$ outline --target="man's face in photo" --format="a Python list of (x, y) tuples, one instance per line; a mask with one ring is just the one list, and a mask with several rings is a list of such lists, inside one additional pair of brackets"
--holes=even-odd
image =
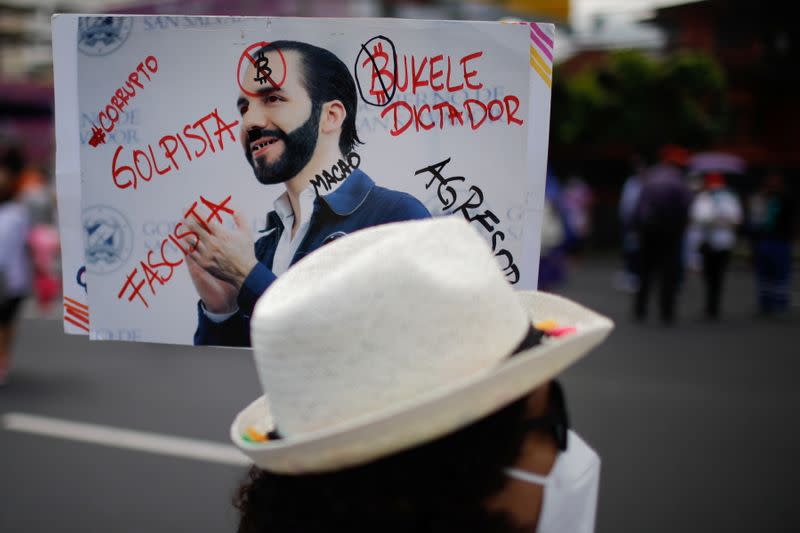
[[(246, 157), (253, 169), (256, 177), (262, 184), (272, 184), (284, 182), (296, 176), (310, 161), (316, 147), (319, 130), (320, 107), (313, 105), (305, 86), (300, 55), (296, 50), (282, 52), (286, 67), (278, 51), (270, 51), (263, 54), (267, 62), (257, 60), (248, 66), (241, 84), (246, 91), (241, 91), (237, 103), (241, 118), (240, 137)], [(268, 80), (263, 75), (269, 72)], [(264, 69), (265, 64), (270, 70)]]

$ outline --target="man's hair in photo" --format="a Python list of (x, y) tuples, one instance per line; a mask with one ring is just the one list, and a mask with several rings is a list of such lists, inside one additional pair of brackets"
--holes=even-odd
[(283, 52), (295, 50), (302, 56), (303, 72), (300, 73), (313, 105), (312, 112), (319, 112), (323, 103), (335, 100), (342, 102), (346, 112), (339, 143), (340, 150), (344, 156), (352, 151), (356, 144), (363, 144), (357, 134), (356, 124), (357, 102), (357, 93), (354, 79), (346, 65), (333, 53), (325, 49), (303, 42), (283, 40), (270, 43), (259, 50), (268, 52), (273, 50)]
[(235, 497), (234, 504), (240, 511), (239, 533), (326, 533), (330, 531), (400, 533), (433, 531), (460, 533), (517, 532), (508, 514), (486, 510), (487, 499), (501, 491), (508, 479), (503, 470), (518, 459), (525, 434), (525, 397), (491, 415), (455, 432), (430, 442), (366, 464), (328, 473), (299, 475), (285, 475), (268, 472), (254, 466)]

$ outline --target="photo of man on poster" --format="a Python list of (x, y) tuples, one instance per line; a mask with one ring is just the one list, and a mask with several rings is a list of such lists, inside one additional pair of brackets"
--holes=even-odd
[(266, 224), (255, 244), (248, 225), (240, 213), (236, 213), (234, 229), (218, 223), (203, 225), (194, 220), (187, 220), (188, 227), (199, 236), (187, 258), (188, 269), (199, 298), (197, 328), (193, 339), (196, 345), (250, 346), (250, 316), (257, 300), (276, 278), (293, 264), (324, 244), (357, 230), (381, 224), (431, 216), (423, 204), (409, 194), (380, 187), (360, 168), (361, 158), (354, 150), (361, 141), (356, 130), (357, 90), (352, 76), (346, 65), (328, 50), (298, 41), (277, 41), (263, 46), (253, 53), (241, 79), (237, 105), (240, 115), (240, 137), (246, 158), (259, 182), (264, 185), (284, 184), (285, 189), (266, 216)]

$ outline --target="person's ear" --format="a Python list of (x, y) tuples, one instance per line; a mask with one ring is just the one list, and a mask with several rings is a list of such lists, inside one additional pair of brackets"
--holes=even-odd
[(347, 113), (341, 101), (337, 100), (333, 100), (323, 104), (321, 112), (320, 123), (321, 133), (331, 133), (341, 129)]

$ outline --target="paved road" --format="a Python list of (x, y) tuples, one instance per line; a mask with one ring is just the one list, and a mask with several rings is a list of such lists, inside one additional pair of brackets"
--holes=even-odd
[(723, 321), (709, 324), (701, 318), (703, 289), (697, 276), (689, 276), (681, 293), (680, 319), (675, 327), (664, 328), (655, 320), (642, 326), (629, 321), (630, 298), (610, 288), (611, 264), (587, 265), (574, 275), (562, 293), (610, 315), (618, 325), (607, 342), (568, 372), (564, 378), (575, 426), (597, 448), (603, 463), (597, 530), (601, 532), (771, 532), (799, 530), (800, 510), (793, 498), (800, 479), (800, 471), (793, 463), (800, 444), (797, 425), (800, 396), (796, 378), (800, 370), (800, 338), (796, 308), (790, 318), (776, 323), (755, 318), (755, 291), (751, 275), (743, 263), (735, 264), (725, 295)]
[[(574, 427), (599, 451), (603, 461), (597, 532), (796, 531), (800, 520), (800, 506), (795, 505), (794, 492), (800, 484), (800, 471), (792, 461), (800, 445), (797, 425), (800, 390), (796, 385), (800, 359), (797, 308), (790, 318), (777, 322), (755, 319), (752, 280), (744, 265), (735, 265), (726, 294), (726, 315), (720, 323), (708, 324), (700, 319), (701, 286), (695, 277), (688, 278), (682, 294), (681, 318), (676, 326), (665, 329), (655, 322), (638, 326), (628, 321), (629, 296), (611, 288), (614, 263), (595, 259), (576, 266), (568, 285), (559, 291), (614, 318), (618, 327), (607, 342), (563, 376)], [(249, 353), (242, 351), (125, 343), (91, 343), (84, 338), (63, 336), (58, 321), (25, 319), (21, 324), (16, 368), (11, 383), (0, 391), (0, 414), (18, 413), (227, 444), (227, 429), (235, 413), (260, 392)], [(244, 466), (157, 454), (15, 431), (0, 427), (0, 531), (5, 532), (217, 532), (235, 529), (235, 513), (229, 503)]]

